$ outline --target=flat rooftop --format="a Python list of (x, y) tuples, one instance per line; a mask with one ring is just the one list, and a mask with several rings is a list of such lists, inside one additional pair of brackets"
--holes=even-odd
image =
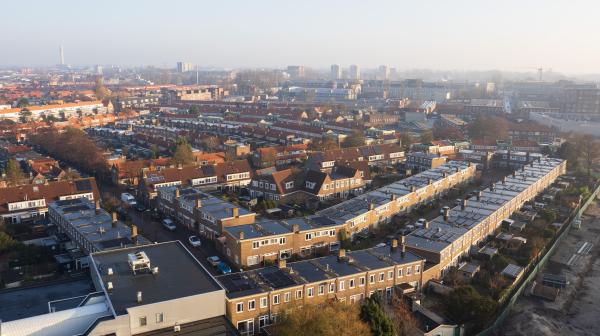
[(90, 278), (85, 278), (72, 281), (66, 281), (34, 287), (2, 291), (0, 294), (0, 320), (7, 322), (48, 313), (48, 302), (84, 296), (94, 291), (92, 282)]
[[(211, 292), (223, 290), (221, 286), (179, 241), (173, 241), (164, 243), (154, 244), (109, 251), (93, 253), (91, 257), (100, 275), (105, 290), (108, 282), (112, 282), (113, 288), (107, 295), (117, 315), (125, 314), (128, 308)], [(150, 267), (158, 267), (159, 271), (156, 275), (147, 270), (140, 270), (133, 273), (128, 263), (128, 254), (144, 251), (150, 261)], [(142, 291), (142, 303), (137, 303), (137, 291)], [(108, 275), (108, 268), (112, 268), (114, 275)]]

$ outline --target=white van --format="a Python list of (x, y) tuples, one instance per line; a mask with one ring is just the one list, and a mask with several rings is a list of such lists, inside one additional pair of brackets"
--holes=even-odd
[(131, 206), (135, 206), (137, 203), (134, 196), (128, 193), (122, 193), (121, 196), (121, 201)]

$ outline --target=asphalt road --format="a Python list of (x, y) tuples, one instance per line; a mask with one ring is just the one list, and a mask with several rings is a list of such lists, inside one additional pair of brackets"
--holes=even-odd
[[(149, 212), (140, 212), (130, 208), (128, 212), (132, 222), (138, 227), (140, 234), (149, 240), (155, 242), (164, 242), (176, 240), (180, 240), (200, 262), (214, 275), (219, 274), (215, 267), (214, 267), (207, 262), (207, 257), (216, 255), (225, 260), (221, 254), (216, 249), (213, 242), (206, 239), (186, 228), (180, 226), (174, 231), (170, 231), (164, 228), (160, 222), (160, 220), (152, 219)], [(199, 247), (194, 247), (189, 243), (188, 238), (192, 235), (197, 235), (201, 240), (203, 244)], [(234, 270), (231, 264), (228, 265)]]

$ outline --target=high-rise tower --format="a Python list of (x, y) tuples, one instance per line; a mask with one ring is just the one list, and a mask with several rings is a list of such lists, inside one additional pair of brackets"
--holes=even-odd
[(64, 61), (64, 52), (63, 47), (61, 44), (59, 47), (59, 57), (60, 65), (64, 65), (65, 64)]

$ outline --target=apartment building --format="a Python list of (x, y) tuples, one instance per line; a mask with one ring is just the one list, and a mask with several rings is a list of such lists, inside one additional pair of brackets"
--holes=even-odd
[(420, 288), (422, 281), (422, 273), (425, 267), (423, 258), (404, 249), (398, 242), (394, 240), (391, 247), (382, 247), (350, 252), (340, 249), (338, 255), (331, 255), (310, 260), (288, 263), (284, 260), (280, 260), (278, 265), (245, 272), (220, 276), (216, 279), (226, 290), (226, 316), (242, 335), (251, 335), (262, 332), (265, 327), (277, 321), (277, 316), (288, 309), (309, 304), (320, 304), (333, 300), (341, 302), (357, 303), (375, 293), (390, 297), (394, 291), (403, 288)]
[(55, 201), (49, 204), (48, 209), (48, 215), (52, 223), (56, 225), (60, 231), (66, 234), (78, 248), (86, 254), (111, 249), (148, 243), (148, 241), (137, 234), (137, 228), (134, 226), (130, 228), (118, 220), (116, 213), (110, 214), (101, 208), (98, 200), (92, 201), (85, 198), (78, 198)]
[[(234, 336), (239, 334), (225, 316), (225, 290), (179, 241), (173, 241), (93, 253), (90, 257), (91, 263), (90, 270), (93, 287), (86, 296), (68, 297), (69, 290), (54, 291), (50, 296), (54, 300), (47, 303), (47, 313), (38, 313), (43, 309), (34, 309), (32, 315), (15, 320), (2, 321), (2, 335), (89, 335), (93, 336), (108, 335), (128, 336), (133, 335), (213, 335)], [(14, 302), (17, 306), (30, 311), (31, 302)], [(50, 283), (45, 290), (52, 291)], [(186, 276), (181, 276), (184, 269)]]
[(427, 279), (437, 277), (445, 272), (449, 266), (456, 265), (460, 257), (467, 254), (470, 248), (494, 233), (504, 219), (508, 218), (513, 212), (521, 208), (524, 203), (532, 199), (555, 181), (557, 177), (566, 172), (566, 161), (558, 159), (540, 158), (505, 178), (501, 182), (493, 184), (487, 189), (480, 191), (476, 197), (467, 200), (463, 200), (461, 205), (448, 210), (442, 215), (428, 223), (422, 228), (412, 232), (406, 238), (407, 249), (426, 258), (428, 262), (438, 265), (429, 269)]
[(417, 152), (412, 152), (407, 155), (405, 163), (405, 167), (412, 170), (414, 172), (419, 172), (438, 167), (446, 162), (447, 158), (438, 154), (431, 153)]
[(283, 221), (250, 223), (244, 226), (230, 227), (224, 230), (226, 254), (233, 263), (242, 267), (254, 265), (265, 260), (274, 260), (280, 258), (287, 258), (294, 254), (304, 256), (322, 252), (329, 252), (339, 249), (340, 230), (344, 232), (345, 236), (351, 237), (360, 232), (390, 221), (393, 216), (407, 212), (420, 204), (443, 196), (450, 188), (473, 179), (476, 171), (475, 166), (464, 162), (453, 161), (441, 166), (421, 173), (370, 192), (358, 196), (306, 217), (290, 219)]
[(32, 184), (10, 187), (0, 188), (0, 215), (6, 223), (20, 223), (24, 221), (33, 221), (39, 218), (45, 218), (48, 211), (48, 205), (54, 201), (65, 200), (79, 198), (85, 198), (92, 201), (100, 199), (100, 195), (94, 178), (82, 178), (84, 179), (67, 180), (48, 182), (41, 184)]
[(231, 226), (243, 225), (254, 222), (256, 214), (236, 205), (210, 195), (197, 188), (191, 187), (184, 188), (177, 186), (168, 186), (159, 188), (159, 195), (157, 199), (157, 208), (163, 213), (175, 220), (178, 224), (212, 239), (222, 235), (224, 228)]
[[(52, 116), (56, 118), (65, 118), (76, 117), (80, 115), (108, 114), (113, 112), (112, 104), (105, 107), (101, 101), (91, 101), (89, 102), (80, 102), (48, 105), (30, 106), (26, 107), (27, 110), (31, 112), (31, 118), (35, 120), (45, 117)], [(0, 119), (9, 119), (18, 122), (22, 108), (0, 109)]]

